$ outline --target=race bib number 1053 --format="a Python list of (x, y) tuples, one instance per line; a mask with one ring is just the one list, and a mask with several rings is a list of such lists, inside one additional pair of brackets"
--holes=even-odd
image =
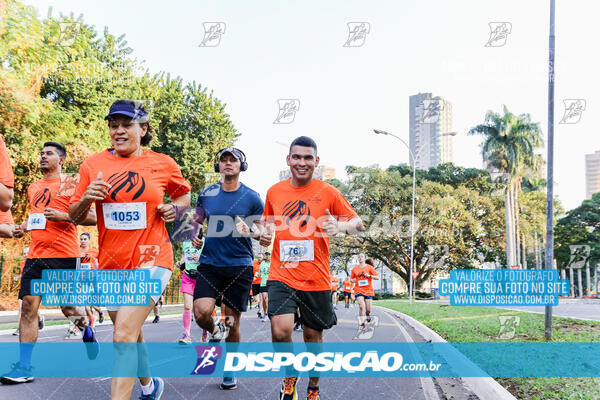
[(138, 203), (104, 203), (102, 204), (105, 227), (108, 229), (121, 230), (129, 230), (146, 229), (146, 202), (140, 202)]

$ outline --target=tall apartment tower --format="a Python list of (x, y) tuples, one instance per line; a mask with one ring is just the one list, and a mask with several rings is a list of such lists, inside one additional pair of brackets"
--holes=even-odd
[(596, 151), (594, 154), (585, 154), (586, 174), (586, 199), (590, 199), (594, 193), (600, 192), (600, 151)]
[(409, 97), (409, 126), (411, 157), (410, 162), (413, 166), (413, 154), (416, 159), (416, 169), (428, 169), (443, 163), (453, 162), (453, 138), (450, 134), (452, 131), (452, 104), (448, 101), (438, 96), (433, 97), (431, 93), (420, 93)]

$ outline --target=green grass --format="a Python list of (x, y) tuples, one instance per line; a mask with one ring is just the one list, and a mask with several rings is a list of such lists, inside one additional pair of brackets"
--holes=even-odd
[[(544, 342), (544, 315), (483, 307), (456, 307), (420, 302), (415, 302), (411, 305), (407, 300), (390, 300), (388, 301), (376, 301), (374, 304), (401, 312), (410, 316), (432, 329), (449, 342)], [(519, 399), (546, 400), (583, 399), (600, 399), (600, 378), (500, 378), (496, 380)], [(600, 342), (600, 322), (557, 317), (553, 317), (553, 342)], [(500, 316), (520, 316), (520, 322), (513, 338), (509, 340), (499, 338), (500, 328)]]

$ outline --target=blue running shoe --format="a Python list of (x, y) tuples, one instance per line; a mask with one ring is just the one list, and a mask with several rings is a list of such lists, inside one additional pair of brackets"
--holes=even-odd
[(226, 377), (228, 376), (224, 377), (220, 387), (223, 390), (233, 390), (237, 388), (237, 383), (235, 377)]
[(32, 367), (26, 368), (22, 366), (18, 362), (12, 365), (12, 369), (9, 373), (5, 374), (0, 378), (0, 382), (4, 385), (26, 383), (31, 382), (35, 379), (32, 375)]
[(164, 381), (159, 377), (155, 377), (157, 378), (152, 378), (154, 383), (154, 389), (152, 393), (147, 395), (146, 396), (142, 393), (138, 400), (159, 400), (161, 397), (163, 393), (164, 389)]
[(87, 326), (84, 331), (82, 339), (85, 344), (88, 358), (93, 361), (98, 356), (99, 350), (99, 344), (95, 336), (95, 333), (92, 327)]

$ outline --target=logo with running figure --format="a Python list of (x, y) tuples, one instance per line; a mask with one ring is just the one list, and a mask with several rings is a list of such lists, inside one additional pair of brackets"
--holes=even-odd
[(138, 267), (151, 267), (156, 265), (156, 260), (160, 253), (160, 245), (138, 245), (140, 256), (139, 260)]
[(198, 359), (196, 365), (194, 369), (191, 373), (191, 375), (210, 375), (216, 370), (217, 360), (221, 358), (222, 354), (222, 350), (221, 346), (215, 345), (216, 346), (204, 345), (202, 346), (196, 346), (195, 348), (198, 355)]
[(364, 45), (367, 36), (370, 32), (370, 22), (350, 22), (347, 24), (349, 32), (348, 37), (343, 47), (360, 47)]
[(141, 196), (145, 189), (145, 180), (137, 172), (129, 171), (123, 171), (125, 172), (116, 173), (110, 176), (106, 181), (111, 185), (110, 194), (110, 198), (115, 201), (118, 193), (123, 190), (127, 193), (134, 191), (131, 200), (135, 200)]
[(501, 47), (505, 45), (507, 41), (508, 37), (512, 30), (512, 24), (509, 22), (491, 22), (487, 25), (489, 25), (490, 31), (490, 36), (488, 40), (485, 45), (485, 47)]
[(581, 119), (582, 114), (586, 107), (586, 100), (582, 99), (564, 99), (563, 102), (565, 109), (564, 114), (559, 124), (574, 124), (578, 123)]
[(205, 31), (203, 39), (199, 46), (200, 47), (217, 47), (220, 43), (221, 37), (225, 34), (226, 26), (225, 22), (204, 22), (203, 25)]
[(273, 124), (289, 124), (294, 122), (296, 114), (299, 110), (300, 103), (299, 99), (278, 99), (278, 114)]
[(46, 188), (42, 191), (37, 193), (34, 198), (34, 205), (37, 209), (38, 205), (41, 205), (46, 208), (51, 200), (51, 194), (50, 189)]
[(306, 203), (300, 200), (291, 201), (286, 203), (283, 209), (283, 214), (285, 217), (285, 221), (288, 226), (290, 225), (290, 221), (294, 219), (301, 222), (300, 227), (304, 227), (308, 222), (310, 218), (310, 209)]

